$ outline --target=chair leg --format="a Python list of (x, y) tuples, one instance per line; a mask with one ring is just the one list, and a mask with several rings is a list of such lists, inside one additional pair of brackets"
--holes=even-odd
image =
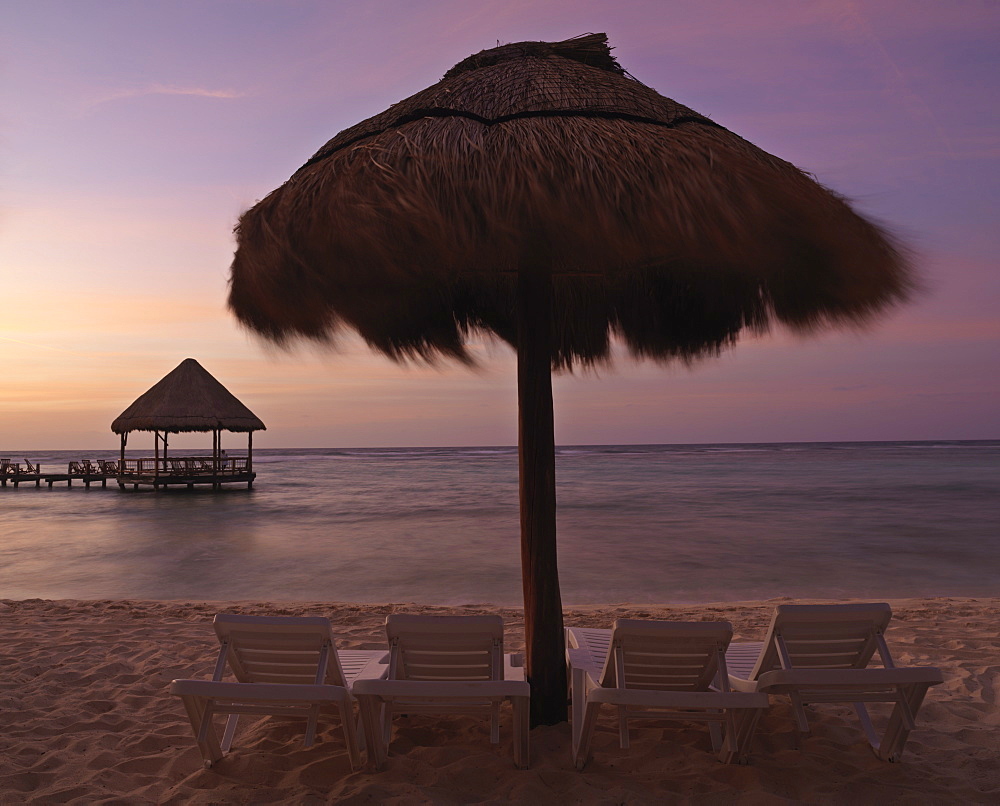
[(360, 705), (359, 703), (357, 716), (354, 720), (355, 728), (355, 734), (359, 751), (365, 751), (367, 746), (367, 735), (365, 726), (361, 711)]
[(491, 724), (491, 744), (498, 744), (500, 740), (500, 702), (498, 701), (492, 704), (491, 711), (491, 716), (490, 720)]
[(229, 714), (224, 732), (221, 748), (223, 753), (227, 753), (231, 748), (239, 717), (239, 714)]
[(393, 708), (391, 702), (384, 702), (382, 710), (382, 729), (381, 731), (383, 744), (388, 747), (391, 742), (392, 726)]
[(740, 709), (735, 716), (737, 728), (737, 763), (744, 764), (749, 763), (749, 755), (752, 741), (757, 725), (764, 709)]
[[(358, 696), (358, 702), (365, 733), (368, 762), (376, 770), (381, 770), (387, 757), (387, 748), (382, 740), (383, 732), (379, 723), (380, 710), (378, 698), (371, 696)], [(384, 709), (388, 710), (387, 704)]]
[(863, 702), (855, 702), (853, 705), (867, 739), (877, 754), (879, 750), (880, 742), (876, 733), (866, 706)]
[(209, 767), (223, 758), (224, 753), (218, 742), (218, 738), (211, 724), (212, 717), (210, 703), (204, 698), (189, 696), (183, 696), (182, 700), (189, 718), (196, 742), (202, 755), (205, 766)]
[(723, 738), (722, 727), (718, 722), (709, 722), (709, 730), (713, 751), (718, 752), (721, 750)]
[(571, 667), (571, 673), (568, 677), (571, 689), (571, 699), (570, 716), (573, 758), (576, 759), (576, 750), (578, 743), (579, 732), (583, 726), (586, 701), (583, 671)]
[(803, 734), (809, 734), (810, 730), (803, 702), (800, 695), (797, 692), (793, 691), (789, 693), (799, 732)]
[(339, 704), (340, 717), (352, 771), (358, 770), (361, 766), (359, 732), (356, 728), (354, 709), (353, 705), (349, 700)]
[(627, 718), (627, 709), (623, 706), (618, 706), (619, 737), (620, 741), (620, 747), (623, 749), (629, 749), (630, 745)]
[(918, 684), (901, 687), (901, 692), (902, 701), (897, 703), (892, 712), (884, 735), (876, 753), (884, 760), (892, 762), (898, 761), (901, 756), (915, 717), (919, 710), (929, 686), (925, 684)]
[(581, 770), (585, 767), (590, 755), (590, 747), (592, 736), (596, 723), (600, 703), (586, 703), (583, 708), (582, 718), (574, 721), (573, 730), (573, 753), (574, 763), (577, 769)]
[(527, 769), (529, 762), (529, 735), (528, 726), (530, 697), (513, 697), (512, 702), (513, 709), (514, 753), (515, 766), (519, 769)]
[(739, 746), (738, 739), (737, 719), (735, 709), (727, 709), (725, 713), (725, 729), (723, 741), (719, 753), (719, 760), (723, 763), (729, 764), (736, 758)]
[(310, 708), (304, 740), (304, 747), (308, 748), (314, 745), (317, 728), (319, 709), (319, 705), (314, 705)]

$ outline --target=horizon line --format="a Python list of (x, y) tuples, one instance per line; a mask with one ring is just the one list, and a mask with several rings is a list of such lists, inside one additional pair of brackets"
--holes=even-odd
[[(862, 439), (852, 440), (795, 440), (759, 441), (632, 443), (572, 443), (556, 444), (555, 448), (640, 447), (711, 446), (736, 445), (798, 445), (871, 444), (1000, 442), (1000, 437), (976, 438), (887, 439), (883, 440)], [(257, 451), (298, 450), (444, 450), (487, 449), (517, 450), (517, 445), (468, 444), (464, 445), (427, 445), (303, 446), (257, 447)], [(0, 449), (0, 454), (13, 453), (17, 454), (51, 452), (120, 452), (119, 448), (102, 447), (98, 448), (83, 448), (11, 449)], [(127, 448), (126, 452), (145, 452), (145, 448)], [(237, 446), (231, 450), (243, 450)], [(188, 448), (178, 448), (178, 450), (191, 450)]]

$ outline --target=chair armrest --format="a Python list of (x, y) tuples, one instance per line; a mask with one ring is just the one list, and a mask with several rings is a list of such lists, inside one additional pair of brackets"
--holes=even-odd
[(185, 679), (176, 679), (171, 682), (169, 690), (171, 694), (183, 697), (196, 697), (208, 699), (240, 701), (299, 702), (349, 702), (350, 694), (344, 687), (328, 685), (286, 684), (258, 684), (223, 681), (212, 681)]
[(358, 697), (368, 696), (383, 699), (396, 699), (394, 698), (452, 701), (465, 699), (472, 700), (490, 699), (497, 700), (520, 697), (530, 697), (530, 686), (527, 682), (514, 680), (496, 681), (450, 681), (446, 682), (402, 680), (376, 680), (368, 679), (359, 681), (354, 685), (353, 692)]
[(337, 654), (340, 660), (345, 680), (349, 688), (359, 679), (377, 679), (385, 677), (388, 671), (389, 652), (380, 650), (339, 650)]
[(590, 691), (587, 696), (589, 703), (601, 703), (648, 708), (660, 707), (664, 708), (733, 709), (763, 709), (769, 706), (768, 696), (763, 693), (754, 693), (686, 691), (656, 691), (640, 689), (625, 689), (598, 687)]
[(513, 653), (504, 655), (504, 680), (511, 681), (525, 681), (525, 670), (523, 654), (518, 653)]
[(588, 650), (584, 648), (568, 648), (566, 652), (568, 665), (571, 670), (576, 669), (585, 671), (589, 673), (595, 678), (599, 677), (602, 669), (594, 662), (592, 653)]
[(730, 687), (733, 691), (741, 693), (754, 693), (760, 690), (759, 680), (750, 680), (730, 674), (728, 677)]
[(879, 668), (834, 670), (828, 669), (803, 669), (775, 670), (761, 675), (758, 689), (768, 693), (782, 693), (798, 689), (861, 690), (879, 687), (906, 685), (936, 685), (944, 682), (941, 670), (934, 667), (908, 667), (904, 668)]
[(582, 645), (582, 639), (577, 630), (579, 628), (567, 627), (565, 628), (565, 639), (567, 650), (572, 649), (580, 649)]

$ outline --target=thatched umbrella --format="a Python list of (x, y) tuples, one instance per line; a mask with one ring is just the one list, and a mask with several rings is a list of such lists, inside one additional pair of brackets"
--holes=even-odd
[(238, 247), (232, 268), (230, 306), (243, 324), (280, 344), (297, 337), (326, 340), (343, 327), (353, 328), (374, 348), (397, 360), (446, 356), (468, 361), (463, 339), (474, 331), (492, 332), (517, 349), (523, 582), (533, 724), (565, 719), (562, 619), (556, 567), (554, 453), (550, 370), (608, 361), (613, 335), (636, 357), (689, 360), (717, 353), (745, 330), (762, 332), (775, 320), (799, 330), (866, 319), (906, 296), (908, 267), (887, 235), (801, 171), (633, 79), (617, 64), (602, 33), (557, 43), (524, 42), (484, 51), (459, 62), (439, 83), (336, 135), (285, 183), (243, 215), (237, 227)]

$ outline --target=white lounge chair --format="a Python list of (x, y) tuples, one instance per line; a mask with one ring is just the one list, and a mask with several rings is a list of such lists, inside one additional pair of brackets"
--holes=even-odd
[[(895, 666), (883, 635), (891, 617), (891, 607), (884, 603), (869, 604), (799, 605), (780, 605), (776, 608), (765, 641), (732, 644), (728, 657), (731, 684), (735, 690), (789, 696), (800, 732), (808, 733), (809, 727), (804, 705), (816, 703), (853, 703), (867, 738), (878, 756), (887, 761), (898, 761), (928, 687), (943, 682), (941, 670), (931, 667), (900, 668)], [(867, 702), (885, 702), (895, 704), (881, 739), (877, 735), (866, 707)], [(881, 656), (882, 667), (866, 668), (876, 652)]]
[(709, 722), (712, 744), (722, 762), (745, 761), (759, 715), (769, 705), (766, 695), (730, 692), (724, 654), (732, 636), (731, 624), (723, 622), (668, 622), (617, 619), (612, 630), (567, 628), (567, 656), (572, 707), (572, 750), (575, 767), (582, 770), (589, 759), (591, 740), (601, 704), (617, 707), (621, 748), (629, 748), (628, 718), (650, 718)]
[(353, 690), (360, 703), (369, 741), (369, 758), (378, 770), (384, 765), (391, 736), (393, 714), (399, 713), (471, 713), (489, 715), (491, 722), (491, 743), (499, 743), (499, 720), (501, 703), (508, 699), (513, 705), (514, 759), (517, 767), (526, 769), (528, 762), (528, 717), (530, 686), (524, 679), (524, 671), (520, 656), (503, 654), (503, 620), (498, 616), (428, 616), (393, 614), (385, 619), (390, 648), (389, 669), (386, 680), (359, 680)]
[[(352, 688), (359, 680), (386, 674), (388, 656), (385, 650), (337, 650), (330, 622), (324, 617), (259, 616), (218, 614), (213, 621), (221, 647), (212, 681), (179, 679), (171, 683), (170, 692), (182, 699), (207, 768), (219, 760), (230, 750), (239, 714), (254, 714), (302, 718), (307, 720), (304, 745), (309, 748), (313, 744), (321, 711), (338, 710), (352, 769), (360, 767), (360, 749), (363, 743), (354, 712)], [(229, 715), (221, 744), (213, 725), (213, 717), (217, 714)], [(237, 682), (222, 681), (227, 665)]]

